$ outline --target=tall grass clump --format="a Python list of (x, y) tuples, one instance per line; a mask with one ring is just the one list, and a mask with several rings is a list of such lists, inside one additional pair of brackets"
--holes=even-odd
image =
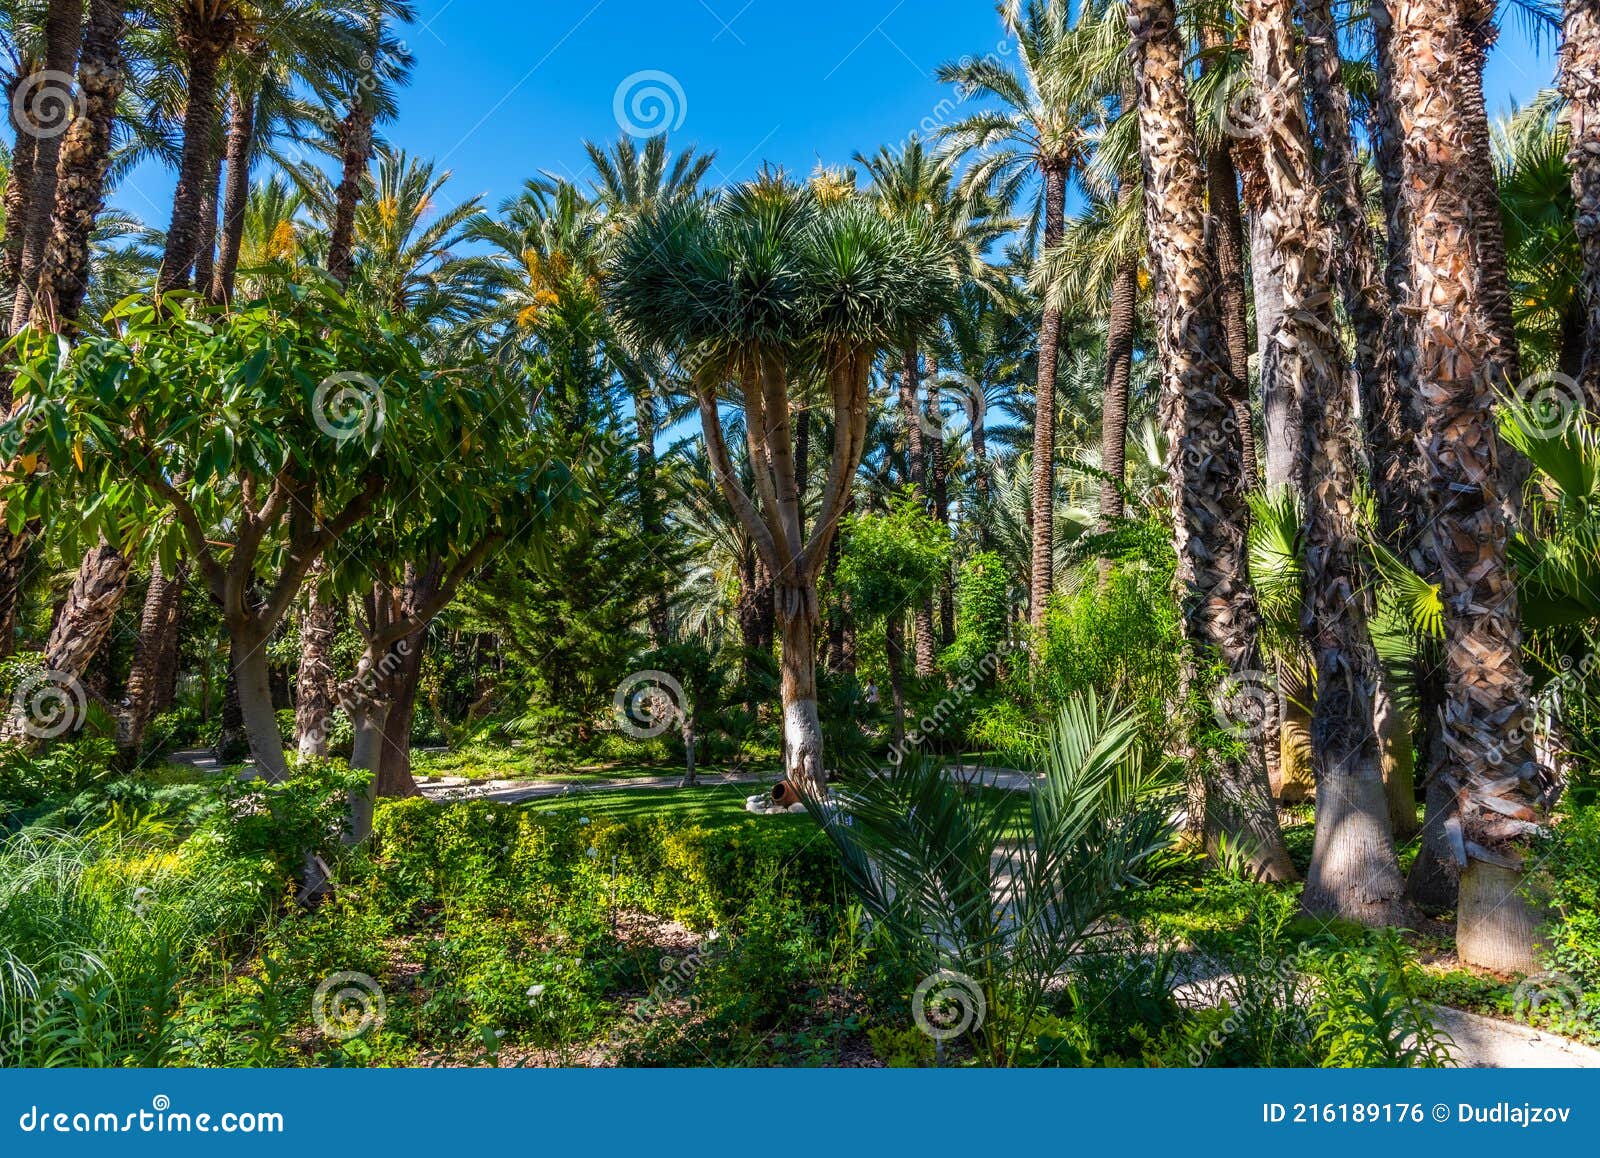
[(106, 828), (88, 832), (24, 829), (0, 845), (0, 1067), (146, 1066), (160, 1064), (169, 1050), (168, 1031), (180, 981), (212, 947), (247, 928), (266, 908), (262, 881), (238, 862), (219, 857), (209, 839), (199, 836), (177, 846), (160, 826), (136, 826), (128, 832)]

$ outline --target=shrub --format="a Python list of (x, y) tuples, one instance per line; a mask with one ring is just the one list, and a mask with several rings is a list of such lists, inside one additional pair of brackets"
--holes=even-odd
[(60, 804), (109, 776), (116, 756), (115, 743), (104, 738), (82, 737), (77, 739), (58, 741), (37, 752), (15, 745), (0, 746), (0, 827), (16, 827), (43, 814), (51, 803)]
[(375, 827), (384, 864), (383, 887), (398, 904), (456, 903), (504, 909), (575, 891), (672, 919), (700, 929), (731, 927), (760, 896), (781, 895), (812, 911), (831, 906), (843, 894), (836, 859), (808, 827), (753, 820), (715, 829), (651, 818), (616, 823), (481, 802), (439, 806), (412, 800), (382, 805)]
[(1547, 976), (1529, 983), (1525, 1008), (1515, 1012), (1530, 1019), (1549, 1018), (1557, 1030), (1600, 1043), (1600, 805), (1572, 807), (1559, 822), (1543, 846), (1543, 876), (1553, 917), (1545, 932), (1548, 942), (1544, 957)]
[(198, 709), (191, 707), (179, 707), (154, 716), (146, 726), (142, 742), (143, 754), (147, 756), (164, 754), (177, 749), (194, 746), (202, 742), (204, 722)]
[(1007, 688), (1018, 702), (1031, 705), (1033, 719), (1051, 719), (1072, 697), (1092, 690), (1103, 700), (1134, 708), (1152, 733), (1172, 727), (1170, 706), (1181, 681), (1178, 614), (1169, 595), (1167, 574), (1141, 566), (1122, 566), (1112, 570), (1103, 583), (1087, 582), (1079, 592), (1052, 602), (1034, 660), (1025, 670), (1019, 665)]

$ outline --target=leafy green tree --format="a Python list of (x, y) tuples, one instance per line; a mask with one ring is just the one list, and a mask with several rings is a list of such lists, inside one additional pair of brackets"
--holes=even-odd
[(904, 618), (908, 610), (917, 609), (934, 589), (950, 564), (951, 546), (948, 534), (914, 494), (891, 499), (888, 514), (867, 513), (851, 517), (845, 524), (842, 556), (834, 579), (849, 599), (852, 613), (860, 626), (883, 621), (894, 713), (894, 742), (899, 746), (905, 735), (905, 698), (902, 662)]
[(184, 549), (219, 607), (230, 637), (241, 708), (256, 764), (269, 780), (287, 777), (287, 764), (273, 711), (265, 646), (296, 598), (309, 567), (369, 519), (394, 523), (424, 481), (473, 451), (448, 437), (487, 409), (476, 383), (426, 366), (409, 336), (354, 310), (332, 290), (317, 286), (292, 290), (222, 315), (129, 299), (115, 312), (111, 334), (86, 339), (69, 351), (36, 347), (18, 375), (18, 406), (0, 432), (6, 455), (34, 456), (40, 468), (8, 481), (6, 515), (12, 525), (74, 506), (85, 537), (102, 536), (114, 547), (139, 538), (170, 574)]

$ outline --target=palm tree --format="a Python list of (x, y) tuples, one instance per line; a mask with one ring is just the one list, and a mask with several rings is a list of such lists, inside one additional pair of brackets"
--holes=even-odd
[(361, 30), (351, 22), (351, 4), (329, 5), (304, 4), (271, 20), (252, 23), (243, 33), (227, 67), (229, 91), (225, 162), (226, 175), (213, 276), (199, 286), (215, 302), (225, 302), (232, 297), (252, 185), (250, 178), (252, 166), (261, 153), (271, 153), (275, 138), (286, 137), (298, 144), (311, 138), (310, 128), (318, 114), (317, 105), (300, 94), (305, 93), (327, 105), (336, 101), (341, 81), (361, 73)]
[[(715, 153), (697, 154), (692, 146), (672, 156), (664, 133), (649, 139), (641, 152), (633, 138), (624, 134), (609, 150), (589, 141), (584, 145), (596, 175), (595, 195), (607, 218), (603, 239), (614, 238), (638, 215), (653, 208), (698, 195), (701, 182), (714, 165)], [(656, 484), (657, 395), (660, 391), (661, 368), (636, 351), (628, 351), (620, 367), (632, 393), (635, 421), (641, 524), (646, 537), (659, 538), (662, 531), (661, 503)], [(668, 639), (668, 613), (666, 592), (659, 592), (651, 603), (651, 630), (657, 647), (665, 646)]]
[[(953, 153), (938, 158), (927, 151), (921, 141), (913, 138), (899, 153), (885, 147), (872, 157), (857, 153), (855, 158), (870, 180), (869, 195), (887, 214), (916, 222), (934, 231), (948, 247), (948, 259), (954, 275), (996, 295), (1009, 289), (1002, 276), (984, 260), (987, 249), (1012, 228), (1013, 223), (998, 214), (992, 200), (971, 188), (958, 185)], [(900, 402), (908, 450), (908, 482), (918, 499), (948, 521), (947, 501), (939, 503), (946, 476), (943, 441), (928, 430), (928, 414), (938, 412), (939, 400), (932, 396), (925, 406), (920, 387), (923, 376), (922, 347), (929, 334), (912, 332), (903, 336), (900, 354)], [(936, 640), (932, 602), (915, 607), (915, 649), (917, 674), (925, 678), (934, 674)], [(938, 393), (938, 374), (929, 374), (931, 391)]]
[[(1020, 69), (1015, 73), (991, 58), (940, 66), (939, 79), (959, 86), (964, 96), (994, 99), (1000, 107), (978, 113), (947, 126), (942, 135), (950, 151), (974, 158), (965, 178), (970, 187), (993, 189), (1005, 203), (1036, 175), (1041, 180), (1030, 232), (1041, 233), (1045, 250), (1059, 243), (1064, 227), (1067, 184), (1083, 143), (1083, 115), (1063, 47), (1070, 35), (1069, 5), (1059, 0), (1002, 3), (998, 8), (1007, 34), (1016, 39)], [(1053, 585), (1051, 527), (1055, 476), (1055, 389), (1062, 320), (1061, 311), (1046, 304), (1040, 327), (1033, 465), (1034, 474), (1031, 612), (1035, 628), (1041, 627)]]
[(248, 19), (242, 0), (163, 0), (159, 10), (169, 25), (186, 68), (182, 153), (166, 247), (156, 288), (159, 293), (189, 286), (202, 237), (201, 217), (215, 149), (221, 69)]
[[(1164, 378), (1164, 421), (1168, 431), (1177, 570), (1185, 636), (1195, 655), (1184, 667), (1192, 684), (1198, 660), (1215, 654), (1234, 681), (1258, 680), (1257, 637), (1259, 613), (1248, 573), (1246, 533), (1248, 485), (1242, 474), (1242, 442), (1227, 399), (1233, 389), (1224, 330), (1216, 301), (1217, 276), (1205, 238), (1203, 176), (1186, 94), (1185, 59), (1172, 0), (1132, 0), (1128, 8), (1152, 257), (1156, 281), (1155, 311)], [(1264, 769), (1248, 746), (1240, 757), (1220, 760), (1210, 783), (1205, 785), (1204, 825), (1209, 845), (1215, 850), (1224, 837), (1244, 849), (1258, 875), (1287, 880), (1295, 875), (1280, 833)]]
[(82, 94), (83, 114), (70, 126), (60, 147), (57, 183), (49, 236), (39, 269), (32, 320), (36, 324), (60, 331), (74, 328), (89, 281), (91, 239), (103, 204), (105, 185), (111, 159), (113, 127), (125, 80), (121, 39), (124, 30), (125, 0), (91, 0), (79, 61), (78, 84)]
[(347, 78), (342, 100), (344, 114), (331, 132), (340, 156), (340, 179), (335, 190), (325, 265), (331, 275), (343, 285), (353, 269), (357, 206), (373, 152), (375, 125), (395, 114), (395, 86), (407, 81), (413, 60), (404, 42), (394, 35), (393, 26), (414, 20), (414, 7), (405, 0), (355, 0), (359, 56), (357, 73)]
[(1429, 514), (1423, 542), (1437, 575), (1445, 613), (1444, 782), (1458, 787), (1461, 811), (1448, 821), (1456, 864), (1462, 869), (1457, 948), (1468, 963), (1510, 970), (1532, 970), (1534, 917), (1520, 890), (1520, 845), (1542, 817), (1545, 771), (1538, 766), (1526, 728), (1530, 685), (1522, 664), (1518, 598), (1507, 561), (1508, 524), (1498, 490), (1502, 450), (1493, 419), (1494, 384), (1482, 370), (1496, 354), (1479, 321), (1485, 313), (1477, 282), (1478, 238), (1467, 172), (1472, 162), (1468, 110), (1453, 67), (1468, 51), (1456, 9), (1448, 4), (1413, 2), (1396, 7), (1389, 55), (1380, 59), (1401, 110), (1413, 287), (1408, 304), (1417, 320), (1418, 376), (1425, 404), (1419, 445), (1424, 459)]
[[(84, 11), (83, 0), (49, 0), (43, 18), (42, 71), (18, 80), (21, 87), (13, 95), (13, 104), (20, 98), (28, 107), (11, 115), (19, 127), (11, 177), (21, 199), (16, 208), (7, 203), (7, 263), (15, 262), (15, 299), (0, 301), (0, 306), (11, 306), (8, 334), (21, 329), (29, 319), (35, 295), (38, 272), (51, 231), (62, 133), (42, 130), (67, 116), (73, 96), (60, 90), (54, 77), (73, 75), (79, 53)], [(9, 293), (12, 287), (8, 280), (4, 284)]]
[(1099, 499), (1099, 529), (1107, 532), (1124, 515), (1127, 436), (1142, 262), (1147, 243), (1142, 190), (1135, 173), (1118, 164), (1107, 180), (1096, 180), (1094, 173), (1104, 159), (1103, 153), (1090, 168), (1090, 195), (1082, 212), (1068, 224), (1061, 243), (1047, 254), (1041, 273), (1045, 294), (1057, 296), (1063, 309), (1097, 313), (1103, 304), (1107, 315), (1103, 380), (1100, 469), (1103, 473)]
[(355, 218), (355, 249), (357, 260), (346, 291), (350, 297), (396, 317), (407, 316), (422, 327), (449, 328), (476, 317), (486, 298), (480, 277), (481, 265), (455, 253), (466, 240), (469, 226), (482, 209), (476, 196), (439, 212), (438, 206), (449, 201), (443, 191), (452, 174), (437, 171), (432, 163), (380, 145)]
[(1284, 351), (1277, 387), (1300, 393), (1307, 422), (1302, 475), (1313, 482), (1299, 498), (1304, 505), (1304, 608), (1301, 615), (1316, 673), (1312, 752), (1318, 789), (1317, 838), (1303, 899), (1306, 909), (1382, 926), (1403, 924), (1409, 917), (1391, 831), (1375, 727), (1372, 688), (1377, 684), (1377, 656), (1368, 632), (1356, 515), (1356, 476), (1350, 399), (1331, 295), (1335, 241), (1324, 220), (1297, 57), (1293, 0), (1244, 0), (1256, 91), (1267, 94), (1265, 124), (1273, 145), (1261, 152), (1270, 208), (1266, 216), (1287, 300), (1300, 304), (1279, 317), (1271, 339)]
[(1584, 399), (1591, 410), (1600, 414), (1600, 7), (1590, 0), (1566, 0), (1560, 70), (1561, 90), (1567, 101), (1570, 142), (1567, 158), (1571, 171), (1572, 194), (1577, 206), (1576, 227), (1582, 255), (1582, 298), (1586, 311), (1580, 377)]

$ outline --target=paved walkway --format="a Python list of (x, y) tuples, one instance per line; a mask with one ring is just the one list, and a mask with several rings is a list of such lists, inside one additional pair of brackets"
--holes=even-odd
[(1580, 1068), (1600, 1070), (1600, 1051), (1551, 1033), (1518, 1023), (1508, 1022), (1448, 1007), (1434, 1007), (1436, 1027), (1450, 1036), (1455, 1045), (1451, 1052), (1460, 1066), (1470, 1068)]
[[(425, 798), (443, 802), (481, 799), (507, 803), (593, 792), (636, 789), (655, 790), (678, 788), (682, 782), (681, 773), (667, 776), (638, 776), (576, 782), (569, 780), (475, 780), (463, 777), (448, 777), (417, 781)], [(771, 773), (742, 773), (738, 774), (701, 774), (699, 784), (708, 787), (729, 784), (758, 784), (772, 781)]]

